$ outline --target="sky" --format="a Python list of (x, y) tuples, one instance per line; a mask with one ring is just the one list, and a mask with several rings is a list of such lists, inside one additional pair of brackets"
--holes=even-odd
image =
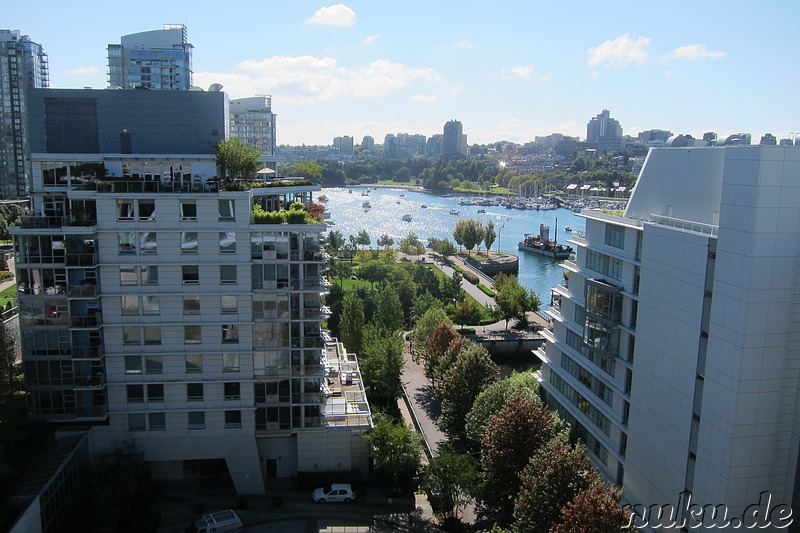
[(382, 0), (276, 1), (138, 0), (134, 4), (91, 0), (79, 2), (43, 0), (29, 4), (14, 1), (3, 7), (0, 29), (17, 29), (42, 45), (49, 57), (51, 88), (107, 87), (106, 47), (123, 35), (162, 28), (164, 24), (186, 24), (193, 51), (194, 84), (205, 89), (220, 82), (231, 98), (271, 94), (273, 112), (277, 113), (277, 144), (331, 144), (335, 136), (351, 135), (357, 144), (368, 134), (380, 145), (387, 133), (440, 134), (447, 120), (461, 120), (470, 145), (504, 140), (523, 143), (554, 132), (586, 138), (586, 122), (606, 108), (630, 136), (652, 128), (700, 136), (708, 130), (723, 135), (747, 131), (756, 142), (767, 131), (782, 139), (800, 128), (800, 81), (796, 34), (800, 16), (798, 0), (704, 2), (677, 0), (669, 2), (634, 2), (502, 0), (491, 2), (438, 0), (391, 2)]

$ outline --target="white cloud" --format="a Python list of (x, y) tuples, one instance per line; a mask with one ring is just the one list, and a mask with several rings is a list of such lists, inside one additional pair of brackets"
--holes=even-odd
[(691, 45), (683, 46), (675, 49), (666, 54), (660, 56), (662, 60), (666, 61), (680, 59), (692, 60), (705, 59), (710, 59), (714, 60), (724, 58), (727, 53), (720, 51), (708, 51), (705, 46), (700, 44), (693, 44)]
[(454, 42), (454, 46), (460, 49), (469, 49), (474, 47), (474, 44), (470, 41), (467, 40), (455, 43)]
[(376, 35), (371, 35), (365, 38), (363, 42), (363, 44), (364, 44), (368, 45), (373, 43), (378, 37), (377, 33)]
[(414, 94), (411, 98), (415, 101), (425, 103), (435, 103), (438, 99), (438, 95), (430, 95)]
[(537, 80), (542, 83), (545, 83), (553, 80), (553, 76), (548, 74), (547, 75), (543, 75), (538, 77)]
[(534, 70), (534, 67), (527, 65), (525, 66), (519, 66), (513, 67), (510, 71), (502, 70), (501, 73), (501, 79), (511, 79), (517, 77), (526, 79), (530, 79), (532, 74)]
[(323, 7), (317, 10), (312, 17), (306, 19), (305, 24), (328, 26), (354, 26), (356, 17), (354, 10), (343, 4), (337, 4), (331, 6)]
[(625, 34), (615, 39), (603, 42), (599, 45), (588, 50), (590, 58), (587, 63), (590, 66), (602, 65), (613, 68), (621, 68), (631, 63), (641, 65), (646, 60), (647, 56), (646, 48), (650, 43), (651, 39), (646, 37), (641, 37), (637, 39), (632, 39), (630, 34)]
[(75, 75), (95, 74), (100, 71), (96, 66), (91, 65), (89, 66), (82, 66), (72, 70), (67, 71), (68, 74)]
[(306, 106), (342, 97), (375, 98), (411, 85), (416, 80), (439, 81), (432, 68), (416, 68), (382, 59), (376, 61), (363, 68), (355, 69), (339, 66), (336, 59), (329, 57), (297, 56), (275, 56), (261, 61), (248, 60), (237, 65), (240, 72), (228, 73), (199, 72), (194, 74), (195, 83), (203, 88), (215, 82), (223, 84), (225, 91), (233, 98), (250, 96), (256, 94), (272, 94), (284, 104)]

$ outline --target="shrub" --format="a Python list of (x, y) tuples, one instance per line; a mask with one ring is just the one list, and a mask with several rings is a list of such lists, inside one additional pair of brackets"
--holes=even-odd
[(464, 279), (468, 281), (474, 285), (478, 285), (479, 279), (477, 275), (470, 271), (464, 271), (462, 272), (463, 276)]
[(251, 212), (254, 225), (255, 224), (282, 224), (285, 220), (285, 215), (280, 212), (270, 212), (266, 211), (259, 205), (254, 205)]
[(306, 215), (305, 211), (295, 209), (291, 209), (285, 212), (286, 222), (290, 224), (302, 224), (306, 223)]
[(493, 297), (497, 296), (495, 295), (497, 294), (483, 284), (478, 283), (480, 284), (477, 285), (480, 290), (489, 296)]

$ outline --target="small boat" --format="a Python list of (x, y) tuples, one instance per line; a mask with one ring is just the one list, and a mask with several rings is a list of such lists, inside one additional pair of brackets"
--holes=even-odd
[(452, 215), (458, 215), (459, 213), (459, 211), (453, 208), (454, 209), (451, 209), (449, 213)]
[(480, 209), (476, 212), (479, 214), (485, 214), (486, 212), (486, 210), (484, 209)]
[(426, 204), (422, 204), (421, 207), (422, 208), (424, 209), (428, 207), (427, 206)]
[(370, 203), (369, 201), (365, 201), (364, 203), (363, 201), (362, 207), (366, 210), (370, 209), (371, 207)]
[(564, 229), (564, 231), (568, 233), (572, 233), (573, 230), (572, 229), (570, 226), (566, 226)]
[(402, 220), (407, 222), (411, 222), (412, 221), (412, 217), (410, 214), (406, 214), (402, 216)]
[(353, 190), (352, 192), (352, 189), (348, 189), (348, 193), (351, 194), (352, 194)]

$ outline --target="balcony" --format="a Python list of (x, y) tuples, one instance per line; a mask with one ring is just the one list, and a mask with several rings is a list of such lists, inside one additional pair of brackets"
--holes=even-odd
[(72, 359), (97, 359), (105, 355), (105, 350), (104, 345), (97, 345), (99, 346), (85, 347), (72, 347), (71, 349)]
[(70, 316), (70, 328), (83, 329), (95, 329), (103, 325), (102, 313), (96, 313), (90, 316)]
[(291, 367), (292, 371), (292, 376), (323, 376), (323, 366), (318, 364), (316, 365), (294, 365)]
[(73, 385), (74, 389), (102, 389), (106, 384), (106, 374), (98, 373), (88, 376), (75, 376)]
[(107, 404), (100, 406), (78, 407), (75, 412), (75, 419), (103, 419), (107, 417), (108, 413), (108, 408)]
[(96, 299), (99, 293), (99, 289), (97, 285), (89, 284), (85, 284), (75, 287), (69, 287), (67, 290), (67, 297), (75, 299), (82, 298), (92, 299)]

